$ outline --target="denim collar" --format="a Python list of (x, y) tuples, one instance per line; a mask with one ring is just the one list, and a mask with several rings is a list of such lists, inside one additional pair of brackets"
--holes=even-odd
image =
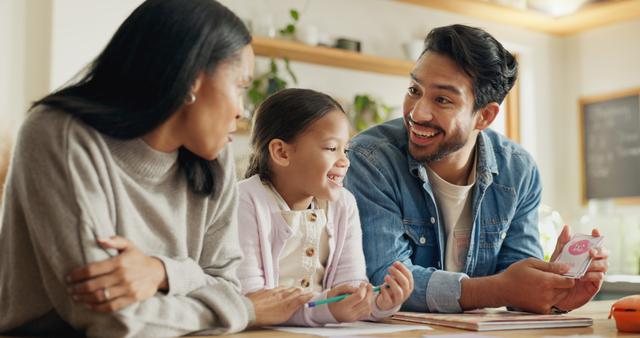
[[(476, 171), (477, 179), (482, 181), (486, 185), (490, 184), (493, 180), (492, 174), (499, 175), (495, 153), (492, 145), (487, 136), (481, 131), (478, 136), (476, 142), (476, 149), (478, 152), (477, 166)], [(408, 149), (408, 143), (405, 148), (407, 156), (408, 166), (411, 175), (420, 179), (425, 182), (428, 182), (427, 173), (423, 163), (418, 161), (411, 156)]]

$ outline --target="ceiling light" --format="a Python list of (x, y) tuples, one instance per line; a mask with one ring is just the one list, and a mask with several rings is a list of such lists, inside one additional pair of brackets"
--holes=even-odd
[(543, 12), (557, 17), (572, 14), (574, 13), (581, 7), (590, 0), (527, 0), (527, 6), (532, 9), (538, 10)]

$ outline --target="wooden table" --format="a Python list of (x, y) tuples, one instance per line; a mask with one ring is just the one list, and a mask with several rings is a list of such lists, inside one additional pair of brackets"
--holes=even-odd
[[(593, 301), (581, 308), (572, 312), (571, 315), (583, 317), (589, 317), (593, 318), (594, 322), (593, 326), (580, 328), (566, 328), (523, 330), (497, 331), (477, 332), (431, 325), (433, 329), (428, 331), (423, 330), (409, 331), (404, 331), (393, 333), (370, 335), (366, 335), (363, 337), (395, 337), (420, 338), (424, 335), (434, 336), (446, 334), (453, 334), (474, 333), (485, 336), (510, 337), (524, 338), (529, 337), (558, 336), (585, 335), (595, 335), (605, 337), (614, 337), (618, 336), (633, 337), (640, 337), (640, 334), (621, 333), (616, 330), (614, 319), (607, 319), (610, 307), (613, 301)], [(315, 337), (315, 336), (296, 334), (286, 332), (269, 330), (261, 329), (263, 330), (252, 330), (226, 336), (224, 337), (233, 338), (260, 338)], [(411, 323), (400, 321), (392, 321), (390, 322), (406, 325), (411, 325)]]
[[(615, 325), (615, 321), (607, 319), (610, 307), (613, 301), (593, 301), (582, 308), (572, 312), (571, 314), (577, 316), (593, 318), (594, 322), (593, 326), (580, 328), (566, 328), (525, 330), (497, 331), (477, 332), (431, 325), (434, 330), (429, 330), (403, 331), (395, 333), (380, 334), (360, 336), (361, 337), (394, 337), (421, 338), (423, 335), (434, 336), (446, 334), (476, 334), (485, 336), (512, 337), (524, 338), (531, 337), (556, 336), (589, 335), (593, 335), (605, 337), (615, 337), (619, 336), (630, 337), (640, 337), (640, 334), (622, 333), (617, 331)], [(266, 329), (251, 330), (231, 335), (221, 336), (225, 338), (260, 338), (315, 337), (310, 335), (304, 335)], [(400, 321), (389, 321), (395, 323), (406, 325), (412, 325), (411, 323)], [(11, 338), (1, 336), (0, 338)]]

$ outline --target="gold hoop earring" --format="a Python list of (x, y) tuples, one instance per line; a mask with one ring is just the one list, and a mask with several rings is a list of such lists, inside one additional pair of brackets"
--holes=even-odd
[(195, 103), (196, 99), (196, 98), (195, 94), (191, 93), (190, 92), (188, 97), (186, 101), (185, 99), (185, 103), (187, 104), (191, 104)]

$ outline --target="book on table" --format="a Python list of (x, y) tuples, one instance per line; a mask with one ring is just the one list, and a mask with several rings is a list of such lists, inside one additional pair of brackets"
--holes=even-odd
[(525, 329), (561, 328), (570, 327), (585, 327), (593, 325), (593, 318), (583, 317), (576, 317), (568, 315), (542, 315), (523, 312), (509, 311), (503, 309), (484, 309), (469, 311), (457, 314), (431, 313), (399, 312), (393, 315), (393, 319), (411, 322), (452, 327), (476, 331), (510, 330)]

